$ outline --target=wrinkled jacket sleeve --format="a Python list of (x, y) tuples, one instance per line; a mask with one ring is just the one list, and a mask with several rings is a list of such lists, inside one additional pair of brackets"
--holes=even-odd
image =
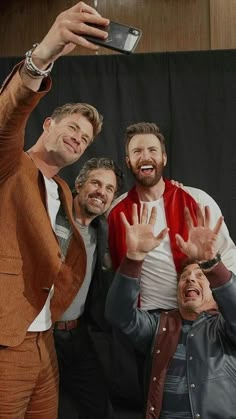
[[(223, 224), (218, 235), (217, 244), (217, 249), (221, 254), (223, 262), (227, 268), (231, 271), (236, 274), (236, 247), (234, 243), (229, 234), (229, 231), (224, 221)], [(214, 227), (218, 219), (222, 214), (219, 207), (212, 197), (205, 192), (199, 189), (187, 186), (183, 188), (187, 192), (194, 198), (196, 202), (200, 205), (201, 209), (204, 209), (204, 206), (209, 206), (211, 213), (210, 226)]]
[(49, 78), (42, 83), (42, 89), (38, 92), (34, 92), (25, 86), (23, 83), (19, 73), (20, 63), (13, 70), (3, 84), (0, 93), (0, 183), (3, 182), (11, 176), (17, 170), (24, 145), (24, 136), (26, 123), (31, 112), (36, 106), (41, 98), (49, 89), (51, 84)]
[(236, 276), (232, 273), (231, 278), (223, 285), (212, 289), (213, 295), (218, 305), (219, 310), (221, 314), (219, 317), (220, 326), (222, 330), (222, 333), (226, 335), (232, 341), (235, 346), (236, 344)]
[(137, 308), (137, 300), (140, 290), (138, 278), (130, 277), (125, 275), (118, 270), (115, 275), (114, 280), (109, 290), (107, 297), (105, 311), (105, 315), (108, 321), (122, 331), (130, 340), (139, 351), (146, 352), (150, 346), (156, 329), (157, 321), (157, 315), (149, 313), (141, 309)]

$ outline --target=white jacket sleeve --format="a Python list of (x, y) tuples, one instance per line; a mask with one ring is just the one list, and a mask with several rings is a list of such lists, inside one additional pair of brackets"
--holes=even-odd
[[(218, 250), (221, 254), (222, 260), (226, 267), (236, 275), (236, 247), (229, 234), (229, 231), (224, 221), (219, 233), (218, 240), (217, 239)], [(199, 189), (187, 186), (186, 185), (183, 189), (191, 195), (200, 206), (203, 210), (206, 205), (210, 207), (211, 215), (210, 226), (214, 227), (218, 219), (222, 214), (219, 207), (212, 197), (205, 192)]]

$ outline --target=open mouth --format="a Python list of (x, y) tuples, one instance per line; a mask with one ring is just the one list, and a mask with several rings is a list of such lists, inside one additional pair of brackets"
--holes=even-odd
[(102, 198), (96, 197), (90, 197), (90, 200), (96, 205), (100, 205), (98, 206), (104, 205), (104, 200), (100, 199)]
[(184, 292), (184, 296), (188, 298), (196, 297), (200, 295), (200, 291), (196, 288), (190, 287), (188, 288), (186, 288)]
[(140, 168), (141, 173), (145, 175), (150, 175), (154, 170), (154, 166), (152, 165), (142, 165)]

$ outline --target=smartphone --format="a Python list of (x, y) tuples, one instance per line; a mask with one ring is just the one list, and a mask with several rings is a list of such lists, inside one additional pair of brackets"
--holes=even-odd
[(95, 25), (90, 25), (100, 29), (108, 32), (108, 37), (104, 40), (93, 36), (87, 35), (83, 35), (86, 39), (96, 44), (106, 48), (118, 51), (122, 53), (128, 54), (133, 53), (142, 35), (142, 31), (140, 29), (128, 26), (114, 21), (110, 21), (110, 24), (106, 27)]

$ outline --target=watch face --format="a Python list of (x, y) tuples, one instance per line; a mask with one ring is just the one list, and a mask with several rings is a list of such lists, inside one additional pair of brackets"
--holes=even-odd
[(204, 262), (200, 262), (199, 265), (201, 269), (209, 269), (215, 265), (222, 260), (221, 259), (220, 253), (217, 253), (215, 257), (215, 258), (212, 259)]

